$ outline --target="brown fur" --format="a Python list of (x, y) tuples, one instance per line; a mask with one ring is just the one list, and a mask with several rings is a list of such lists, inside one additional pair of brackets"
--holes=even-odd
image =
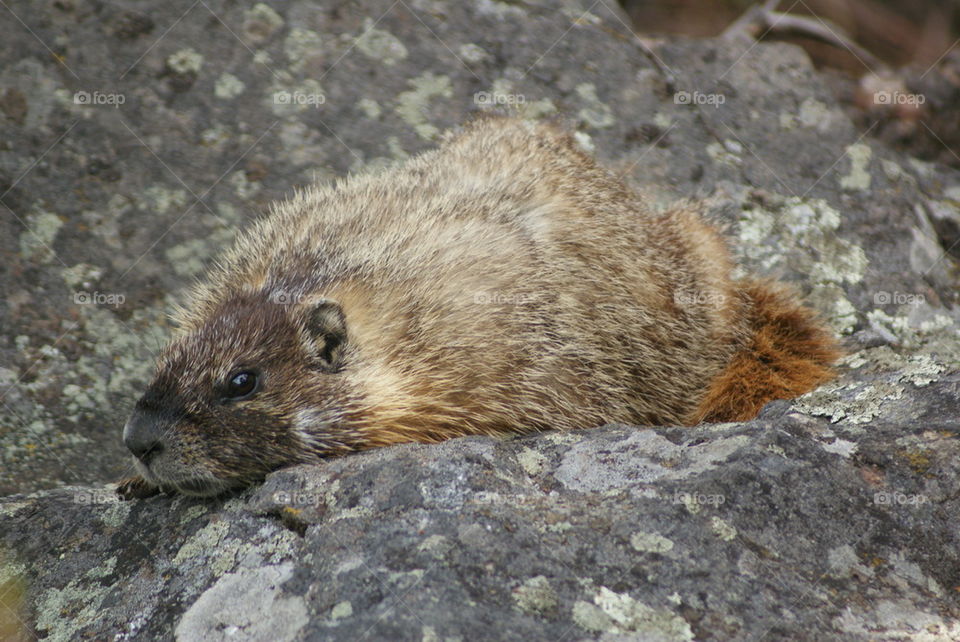
[(750, 325), (752, 331), (748, 344), (733, 357), (727, 367), (712, 380), (707, 393), (688, 420), (690, 424), (706, 422), (743, 421), (755, 417), (767, 402), (777, 399), (792, 399), (835, 377), (831, 365), (842, 353), (831, 335), (826, 332), (809, 309), (798, 305), (795, 295), (776, 284), (747, 280), (742, 285), (742, 291), (751, 304)]
[[(447, 138), (440, 148), (376, 174), (351, 177), (332, 187), (313, 187), (282, 204), (241, 237), (176, 315), (180, 330), (158, 361), (158, 373), (131, 418), (162, 426), (162, 451), (139, 469), (149, 483), (201, 495), (252, 482), (278, 467), (360, 449), (410, 441), (433, 442), (469, 434), (498, 435), (548, 429), (588, 428), (611, 422), (652, 425), (749, 418), (768, 400), (798, 395), (829, 377), (835, 351), (831, 337), (793, 296), (771, 284), (731, 279), (732, 262), (723, 240), (689, 202), (659, 214), (579, 150), (567, 133), (551, 126), (510, 119), (484, 119)], [(257, 368), (264, 385), (251, 398), (225, 402), (223, 384), (239, 368)]]

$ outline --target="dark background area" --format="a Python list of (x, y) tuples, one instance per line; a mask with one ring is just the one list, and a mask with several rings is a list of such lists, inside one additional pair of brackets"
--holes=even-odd
[[(663, 1), (621, 0), (638, 33), (654, 36), (667, 34), (695, 37), (712, 37), (737, 32), (767, 41), (783, 41), (802, 46), (817, 68), (827, 76), (839, 105), (845, 108), (855, 124), (862, 128), (878, 121), (870, 135), (921, 159), (960, 167), (960, 156), (952, 150), (960, 148), (960, 48), (960, 2), (896, 0), (884, 2), (869, 0), (801, 0), (767, 3), (772, 21), (751, 24), (743, 18), (761, 5), (744, 0), (713, 2), (705, 0)], [(877, 105), (873, 99), (874, 92), (885, 89), (924, 96), (922, 105)]]

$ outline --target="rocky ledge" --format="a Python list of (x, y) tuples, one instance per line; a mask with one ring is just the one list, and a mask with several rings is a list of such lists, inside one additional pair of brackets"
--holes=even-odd
[[(819, 73), (797, 47), (740, 40), (637, 39), (612, 2), (443, 2), (371, 0), (336, 7), (307, 2), (100, 3), (8, 1), (0, 67), (0, 111), (6, 127), (0, 155), (0, 488), (0, 637), (7, 639), (185, 640), (340, 639), (960, 640), (959, 506), (960, 344), (958, 333), (960, 174), (892, 151), (852, 124)], [(756, 421), (689, 429), (610, 426), (571, 434), (546, 433), (505, 441), (471, 438), (430, 446), (395, 447), (274, 473), (263, 485), (216, 501), (162, 496), (121, 504), (106, 483), (128, 472), (119, 429), (149, 376), (153, 350), (167, 333), (163, 313), (201, 268), (258, 210), (302, 184), (393, 162), (435, 144), (438, 134), (477, 111), (508, 106), (531, 118), (559, 118), (575, 129), (580, 142), (660, 205), (682, 197), (704, 198), (746, 268), (794, 283), (842, 336), (849, 351), (837, 380), (797, 400), (771, 404)]]

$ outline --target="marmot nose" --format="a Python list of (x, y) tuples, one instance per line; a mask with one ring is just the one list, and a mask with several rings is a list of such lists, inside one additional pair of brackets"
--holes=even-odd
[(124, 443), (131, 453), (145, 464), (162, 451), (164, 447), (162, 441), (163, 432), (162, 423), (157, 415), (137, 409), (133, 413), (124, 426), (123, 435)]

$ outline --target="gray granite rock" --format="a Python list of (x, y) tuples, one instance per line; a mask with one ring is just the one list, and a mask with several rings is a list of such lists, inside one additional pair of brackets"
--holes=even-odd
[[(852, 125), (799, 48), (737, 41), (636, 40), (613, 2), (365, 2), (324, 6), (306, 2), (100, 3), (7, 1), (0, 76), (0, 490), (0, 504), (0, 613), (17, 613), (30, 634), (46, 639), (717, 639), (948, 639), (960, 637), (956, 437), (960, 414), (957, 263), (951, 221), (960, 220), (960, 174), (892, 152)], [(180, 292), (249, 219), (300, 185), (405, 159), (475, 112), (507, 105), (532, 118), (561, 118), (608, 165), (662, 205), (683, 197), (705, 198), (749, 270), (794, 282), (845, 338), (850, 351), (836, 381), (796, 401), (771, 403), (755, 422), (690, 429), (611, 427), (567, 435), (550, 433), (504, 442), (473, 438), (432, 446), (397, 447), (275, 473), (261, 488), (213, 501), (163, 497), (117, 504), (105, 483), (129, 472), (119, 428), (150, 374), (152, 355), (169, 331), (163, 315)], [(18, 626), (0, 614), (0, 634)]]
[[(263, 485), (230, 498), (207, 500), (162, 497), (120, 504), (105, 490), (77, 486), (0, 500), (0, 542), (10, 555), (3, 567), (6, 576), (24, 578), (32, 598), (24, 613), (44, 639), (179, 639), (183, 640), (342, 639), (747, 639), (954, 640), (960, 633), (955, 596), (960, 585), (957, 442), (953, 423), (874, 423), (865, 429), (789, 411), (773, 419), (690, 429), (611, 427), (569, 434), (553, 433), (501, 442), (480, 438), (457, 439), (437, 446), (402, 446), (280, 471)], [(907, 395), (919, 406), (946, 393), (957, 403), (957, 376), (944, 391), (910, 385)]]

